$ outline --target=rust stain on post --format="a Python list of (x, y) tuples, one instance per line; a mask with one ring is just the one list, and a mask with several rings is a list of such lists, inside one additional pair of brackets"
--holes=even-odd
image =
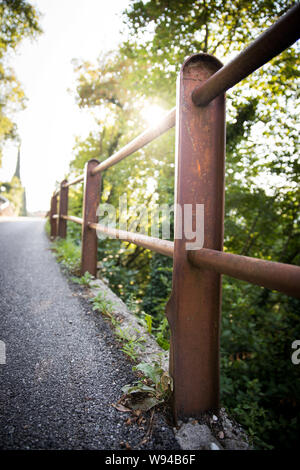
[(82, 275), (86, 272), (88, 272), (94, 276), (96, 276), (97, 270), (97, 251), (98, 241), (96, 231), (90, 228), (89, 224), (97, 222), (97, 210), (100, 200), (101, 172), (93, 175), (92, 172), (100, 162), (95, 159), (91, 159), (85, 166), (84, 186), (83, 209), (82, 238), (81, 265), (81, 271)]
[[(196, 417), (206, 410), (219, 408), (219, 331), (221, 304), (221, 274), (211, 271), (197, 268), (190, 263), (187, 256), (186, 243), (193, 240), (186, 240), (183, 229), (184, 215), (181, 222), (178, 216), (175, 221), (176, 229), (182, 223), (183, 239), (175, 239), (172, 293), (167, 306), (167, 314), (171, 331), (170, 371), (174, 381), (174, 411), (176, 419), (192, 416)], [(225, 137), (225, 100), (224, 95), (219, 96), (206, 107), (200, 108), (192, 103), (192, 91), (221, 68), (222, 64), (215, 58), (206, 54), (197, 54), (186, 60), (181, 70), (178, 83), (176, 129), (177, 143), (176, 168), (177, 180), (175, 198), (184, 213), (184, 204), (192, 204), (194, 215), (196, 204), (204, 204), (204, 246), (211, 249), (222, 250), (223, 242), (224, 184)], [(193, 230), (196, 223), (193, 219)]]

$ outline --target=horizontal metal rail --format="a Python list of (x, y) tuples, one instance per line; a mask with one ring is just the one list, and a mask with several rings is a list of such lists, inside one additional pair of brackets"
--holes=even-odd
[(91, 174), (95, 174), (99, 172), (103, 171), (119, 162), (120, 161), (134, 153), (164, 133), (168, 130), (175, 126), (176, 116), (176, 108), (172, 108), (155, 126), (150, 127), (126, 145), (121, 149), (94, 168)]
[(84, 174), (82, 174), (80, 175), (73, 180), (64, 184), (64, 187), (68, 187), (72, 185), (76, 184), (83, 181), (84, 179)]
[[(203, 248), (201, 250), (189, 251), (188, 256), (189, 260), (195, 267), (199, 268), (212, 270), (256, 285), (281, 292), (294, 297), (300, 298), (300, 267), (277, 262), (268, 261), (209, 249)], [(92, 222), (89, 227), (100, 231), (120, 240), (127, 241), (173, 258), (174, 248), (174, 242), (155, 238), (140, 234), (116, 229)]]
[(75, 216), (63, 215), (61, 217), (66, 220), (74, 222), (78, 224), (83, 224), (83, 219)]
[[(204, 248), (188, 252), (189, 261), (196, 267), (202, 269), (209, 269), (259, 286), (278, 291), (296, 298), (300, 298), (300, 267), (292, 265), (248, 257)], [(147, 236), (142, 234), (115, 229), (96, 223), (90, 223), (89, 228), (98, 230), (115, 238), (135, 244), (173, 258), (174, 248), (174, 242)], [(62, 215), (62, 218), (82, 225), (83, 221), (80, 217)], [(52, 219), (59, 219), (59, 214), (53, 214)]]
[(116, 229), (109, 227), (96, 223), (90, 223), (88, 228), (94, 229), (107, 234), (114, 238), (121, 239), (119, 240), (130, 242), (136, 245), (141, 246), (148, 249), (173, 258), (174, 246), (174, 242), (144, 235), (142, 234), (125, 231)]
[(205, 106), (217, 96), (224, 92), (242, 80), (290, 46), (300, 37), (300, 4), (297, 4), (284, 15), (273, 25), (262, 34), (234, 59), (208, 79), (204, 84), (197, 87), (192, 94), (192, 99), (195, 105)]
[(202, 249), (188, 252), (188, 257), (191, 263), (197, 268), (208, 269), (257, 285), (282, 292), (293, 297), (300, 298), (300, 267), (276, 262), (269, 261), (233, 254), (202, 248)]

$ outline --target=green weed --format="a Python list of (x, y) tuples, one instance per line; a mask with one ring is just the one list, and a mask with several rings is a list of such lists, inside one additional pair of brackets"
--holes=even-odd
[[(121, 389), (125, 395), (132, 396), (133, 402), (131, 405), (134, 409), (134, 400), (135, 396), (139, 396), (138, 404), (137, 407), (146, 411), (157, 405), (167, 401), (170, 397), (173, 389), (173, 383), (171, 378), (168, 373), (164, 371), (159, 363), (155, 362), (152, 364), (142, 362), (133, 367), (133, 371), (138, 371), (140, 375), (139, 380), (131, 384), (126, 385)], [(140, 397), (141, 395), (145, 397), (142, 400)]]
[(84, 272), (86, 273), (83, 276), (79, 277), (73, 277), (71, 278), (72, 282), (88, 287), (92, 287), (92, 281), (94, 280), (94, 276), (93, 276), (88, 272)]
[(73, 240), (69, 238), (63, 239), (57, 238), (52, 244), (52, 249), (54, 250), (57, 260), (65, 267), (71, 272), (75, 274), (80, 271), (80, 259), (81, 253), (80, 246), (73, 241)]
[(122, 344), (122, 351), (127, 355), (134, 361), (136, 361), (138, 357), (137, 349), (143, 349), (144, 347), (142, 343), (146, 341), (144, 337), (140, 335), (138, 330), (135, 328), (136, 334), (131, 331), (127, 328), (118, 327), (116, 330), (116, 334), (118, 338)]

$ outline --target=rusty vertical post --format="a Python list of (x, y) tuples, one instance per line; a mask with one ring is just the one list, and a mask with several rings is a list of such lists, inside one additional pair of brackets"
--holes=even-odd
[(59, 209), (58, 230), (58, 236), (61, 238), (66, 238), (67, 230), (67, 220), (63, 219), (61, 215), (68, 215), (68, 190), (69, 188), (64, 186), (65, 183), (67, 183), (67, 180), (63, 180), (61, 183), (60, 188), (60, 194)]
[(96, 159), (91, 159), (85, 166), (84, 188), (83, 205), (82, 243), (81, 256), (81, 271), (82, 275), (86, 272), (88, 272), (94, 276), (96, 276), (97, 270), (97, 247), (98, 243), (96, 230), (90, 228), (88, 224), (97, 222), (97, 210), (100, 200), (100, 195), (101, 173), (94, 174), (93, 176), (92, 171), (99, 163)]
[(192, 243), (184, 230), (186, 218), (185, 205), (192, 204), (193, 231), (196, 224), (196, 204), (204, 204), (204, 247), (216, 250), (222, 250), (223, 242), (225, 133), (225, 98), (223, 94), (204, 107), (198, 107), (193, 104), (191, 95), (194, 89), (216, 72), (223, 65), (215, 58), (206, 54), (197, 54), (185, 60), (178, 78), (176, 127), (177, 146), (176, 151), (176, 181), (175, 198), (182, 211), (182, 217), (175, 213), (175, 230), (178, 234), (182, 229), (182, 239), (175, 239), (172, 293), (167, 306), (167, 314), (171, 331), (170, 372), (174, 381), (174, 392), (173, 401), (175, 418), (199, 417), (202, 411), (219, 408), (219, 329), (221, 306), (221, 275), (215, 272), (194, 267), (188, 260), (186, 242)]
[(56, 238), (57, 234), (57, 219), (54, 219), (52, 215), (57, 214), (57, 195), (54, 193), (51, 199), (50, 218), (50, 236), (52, 239)]

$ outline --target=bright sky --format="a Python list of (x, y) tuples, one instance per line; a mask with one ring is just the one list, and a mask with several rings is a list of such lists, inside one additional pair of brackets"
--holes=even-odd
[[(88, 111), (80, 111), (76, 104), (74, 95), (68, 93), (68, 89), (75, 90), (75, 77), (71, 60), (75, 57), (93, 62), (101, 52), (115, 48), (121, 39), (120, 31), (122, 27), (121, 13), (128, 4), (129, 0), (36, 0), (32, 2), (43, 15), (41, 25), (44, 32), (35, 42), (24, 41), (11, 61), (11, 65), (15, 71), (28, 98), (26, 110), (19, 113), (15, 119), (21, 139), (21, 180), (26, 189), (28, 211), (48, 210), (51, 196), (56, 179), (61, 181), (68, 169), (76, 136), (86, 137), (95, 125)], [(9, 181), (15, 169), (17, 153), (17, 144), (7, 145), (4, 151), (3, 167), (0, 171), (0, 179)]]

